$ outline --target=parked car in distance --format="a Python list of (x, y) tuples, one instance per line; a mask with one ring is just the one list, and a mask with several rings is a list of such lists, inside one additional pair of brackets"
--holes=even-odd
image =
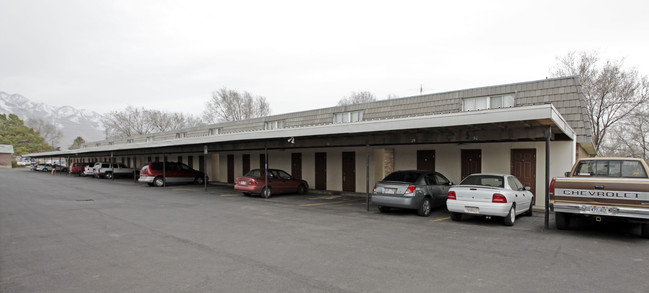
[(88, 165), (90, 163), (80, 163), (74, 162), (70, 164), (69, 170), (69, 174), (75, 174), (79, 176), (81, 176), (83, 175), (84, 167)]
[(417, 210), (418, 215), (426, 217), (429, 216), (433, 208), (444, 206), (446, 202), (448, 191), (452, 184), (445, 176), (437, 172), (432, 171), (412, 170), (405, 170), (392, 172), (383, 179), (375, 184), (371, 199), (373, 204), (377, 206), (380, 212), (387, 212), (392, 208), (412, 209)]
[(114, 177), (120, 177), (118, 176), (127, 177), (131, 177), (134, 173), (134, 169), (128, 167), (121, 163), (101, 163), (99, 162), (94, 164), (93, 171), (93, 175), (97, 178), (102, 178), (111, 179)]
[(298, 179), (293, 177), (288, 173), (282, 170), (276, 169), (268, 169), (268, 186), (266, 186), (266, 172), (262, 169), (254, 169), (245, 174), (244, 176), (236, 178), (234, 189), (241, 192), (245, 195), (258, 194), (265, 198), (269, 198), (273, 194), (291, 193), (304, 194), (308, 192), (308, 183), (304, 180)]
[(528, 186), (523, 186), (521, 182), (513, 175), (501, 174), (473, 174), (468, 176), (458, 185), (453, 186), (448, 193), (447, 208), (453, 221), (460, 221), (464, 214), (503, 217), (505, 225), (510, 226), (514, 224), (517, 215), (523, 214), (527, 216), (532, 216), (533, 196)]
[(83, 172), (79, 175), (82, 176), (94, 176), (94, 168), (95, 162), (90, 162), (92, 163), (86, 163), (89, 164), (83, 167)]
[(150, 186), (162, 187), (167, 183), (187, 183), (204, 184), (205, 177), (204, 173), (193, 169), (186, 164), (174, 162), (168, 162), (164, 165), (163, 162), (150, 162), (143, 166), (140, 171), (140, 176), (138, 180), (139, 182), (146, 183)]
[(45, 166), (46, 164), (39, 163), (39, 164), (34, 165), (34, 166), (33, 170), (36, 171), (44, 171)]

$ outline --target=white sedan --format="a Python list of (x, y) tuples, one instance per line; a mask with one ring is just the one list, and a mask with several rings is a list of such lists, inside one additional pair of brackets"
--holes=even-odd
[(524, 214), (528, 216), (532, 215), (533, 198), (534, 196), (530, 191), (530, 187), (524, 186), (517, 178), (512, 175), (502, 174), (472, 174), (464, 179), (461, 183), (450, 188), (447, 201), (447, 207), (450, 213), (452, 220), (459, 221), (464, 214), (504, 217), (504, 225), (511, 226), (514, 224), (517, 215)]

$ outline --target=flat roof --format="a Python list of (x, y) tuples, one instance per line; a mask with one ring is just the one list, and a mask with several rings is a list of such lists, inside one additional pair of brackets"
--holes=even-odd
[(378, 132), (452, 127), (496, 123), (510, 123), (539, 120), (547, 120), (573, 141), (576, 136), (575, 132), (552, 104), (541, 105), (472, 111), (434, 115), (387, 119), (347, 123), (331, 124), (269, 130), (257, 130), (198, 137), (193, 137), (147, 142), (119, 144), (68, 150), (28, 154), (23, 156), (32, 157), (61, 156), (100, 152), (180, 146), (196, 145), (218, 143), (230, 143), (240, 141), (260, 140), (292, 137), (296, 138), (300, 137), (321, 136), (344, 134), (358, 134)]

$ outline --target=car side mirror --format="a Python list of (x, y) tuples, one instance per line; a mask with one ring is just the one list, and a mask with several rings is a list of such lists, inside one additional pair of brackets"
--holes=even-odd
[(528, 191), (532, 190), (531, 189), (531, 187), (530, 186), (527, 186), (523, 187), (523, 190)]
[(565, 172), (564, 175), (566, 177), (570, 177), (570, 172)]
[(453, 185), (453, 182), (448, 182), (448, 185), (451, 186)]

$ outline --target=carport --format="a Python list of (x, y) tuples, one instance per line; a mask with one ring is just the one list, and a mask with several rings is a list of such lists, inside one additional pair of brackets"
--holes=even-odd
[[(146, 157), (161, 156), (164, 160), (169, 156), (187, 154), (201, 154), (198, 167), (213, 175), (209, 177), (214, 181), (226, 182), (234, 178), (234, 168), (230, 168), (232, 153), (255, 152), (260, 153), (260, 166), (278, 163), (268, 159), (278, 154), (301, 150), (346, 150), (348, 154), (354, 152), (353, 161), (366, 170), (359, 168), (364, 178), (364, 190), (369, 208), (370, 184), (381, 179), (386, 171), (399, 166), (394, 161), (394, 149), (413, 147), (418, 149), (443, 145), (454, 153), (467, 145), (487, 146), (491, 144), (514, 143), (533, 143), (539, 150), (544, 149), (545, 155), (538, 154), (545, 166), (544, 186), (537, 186), (537, 198), (546, 192), (550, 176), (558, 176), (575, 162), (576, 146), (576, 134), (552, 104), (519, 107), (378, 120), (256, 131), (248, 131), (207, 136), (138, 143), (118, 144), (64, 151), (30, 154), (30, 158), (65, 158), (76, 161), (93, 158), (112, 162), (120, 158), (133, 158), (133, 167), (143, 164)], [(218, 154), (227, 159), (210, 162), (209, 155)], [(300, 165), (311, 166), (317, 164), (313, 159), (308, 159)], [(557, 158), (556, 165), (551, 165), (552, 158)], [(345, 173), (343, 165), (335, 167)], [(355, 186), (353, 192), (360, 192), (361, 188)], [(356, 158), (355, 153), (360, 153), (362, 158)], [(369, 171), (373, 166), (374, 172)]]

